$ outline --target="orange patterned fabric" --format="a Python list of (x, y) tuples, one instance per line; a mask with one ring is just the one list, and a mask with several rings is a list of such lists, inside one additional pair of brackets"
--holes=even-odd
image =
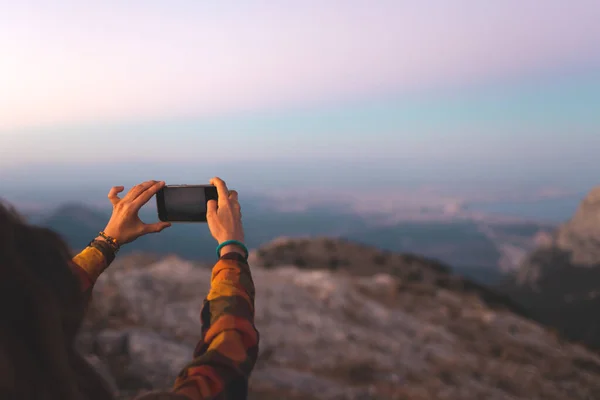
[[(254, 304), (255, 290), (249, 267), (243, 258), (234, 252), (221, 257), (212, 270), (211, 281), (211, 288), (205, 300), (201, 314), (202, 329), (200, 339), (193, 354), (191, 362), (186, 365), (178, 376), (170, 393), (175, 398), (185, 397), (191, 400), (222, 399), (245, 399), (247, 395), (247, 386), (248, 378), (256, 362), (258, 351), (259, 334), (254, 325)], [(80, 279), (82, 289), (88, 302), (94, 283), (103, 270), (109, 267), (100, 251), (89, 246), (73, 259), (72, 267)], [(143, 396), (142, 399), (169, 398), (169, 393), (164, 392)]]

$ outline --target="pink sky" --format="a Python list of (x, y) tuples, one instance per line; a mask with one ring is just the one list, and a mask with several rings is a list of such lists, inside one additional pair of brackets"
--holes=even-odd
[(600, 3), (596, 0), (574, 0), (434, 1), (310, 1), (279, 2), (241, 1), (198, 2), (107, 1), (91, 4), (75, 1), (4, 3), (0, 12), (0, 136), (15, 128), (112, 120), (157, 118), (185, 115), (201, 115), (326, 102), (412, 90), (432, 89), (541, 73), (568, 66), (598, 65), (600, 50)]

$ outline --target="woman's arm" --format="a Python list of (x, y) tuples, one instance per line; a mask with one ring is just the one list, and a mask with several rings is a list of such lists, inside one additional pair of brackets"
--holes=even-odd
[(202, 331), (200, 340), (196, 347), (193, 360), (185, 366), (177, 378), (174, 387), (176, 393), (183, 394), (192, 400), (209, 399), (223, 393), (246, 393), (248, 377), (257, 360), (259, 335), (254, 325), (254, 299), (255, 291), (249, 267), (243, 256), (235, 252), (230, 252), (221, 257), (212, 270), (211, 287), (201, 313)]
[(71, 260), (70, 264), (71, 268), (78, 278), (80, 283), (81, 290), (84, 295), (85, 306), (87, 306), (90, 300), (93, 287), (100, 274), (109, 266), (112, 260), (108, 260), (106, 256), (98, 249), (94, 247), (88, 246)]
[(129, 243), (146, 234), (157, 233), (172, 225), (166, 222), (159, 222), (151, 224), (146, 224), (139, 218), (138, 213), (141, 207), (147, 203), (165, 184), (165, 182), (152, 180), (134, 186), (122, 199), (117, 195), (124, 190), (123, 186), (113, 187), (109, 192), (108, 197), (113, 206), (113, 211), (110, 219), (103, 232), (114, 239), (117, 245), (116, 249), (108, 243), (104, 237), (97, 237), (93, 243), (72, 259), (70, 266), (79, 279), (86, 304), (89, 303), (93, 286), (99, 276), (113, 261), (119, 246)]

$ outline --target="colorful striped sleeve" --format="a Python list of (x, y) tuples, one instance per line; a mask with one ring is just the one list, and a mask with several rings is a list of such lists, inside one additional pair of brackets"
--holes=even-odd
[(91, 298), (92, 289), (94, 284), (100, 275), (108, 266), (107, 260), (100, 250), (96, 248), (88, 246), (71, 260), (70, 266), (71, 268), (78, 278), (84, 295), (84, 300), (87, 306)]
[(175, 382), (173, 392), (186, 395), (192, 400), (230, 398), (246, 398), (248, 379), (257, 359), (259, 336), (254, 324), (254, 304), (255, 290), (249, 267), (243, 257), (236, 253), (230, 253), (221, 257), (212, 270), (211, 288), (205, 300), (201, 314), (202, 329), (201, 338), (194, 352), (194, 360), (184, 367)]

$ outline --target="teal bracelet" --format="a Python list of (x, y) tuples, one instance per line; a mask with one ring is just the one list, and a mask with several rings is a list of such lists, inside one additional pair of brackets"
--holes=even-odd
[(220, 252), (222, 248), (228, 245), (235, 245), (242, 248), (244, 250), (245, 254), (245, 258), (247, 261), (249, 253), (247, 248), (242, 242), (235, 240), (228, 240), (218, 245), (216, 249), (217, 258), (218, 260), (221, 256)]

